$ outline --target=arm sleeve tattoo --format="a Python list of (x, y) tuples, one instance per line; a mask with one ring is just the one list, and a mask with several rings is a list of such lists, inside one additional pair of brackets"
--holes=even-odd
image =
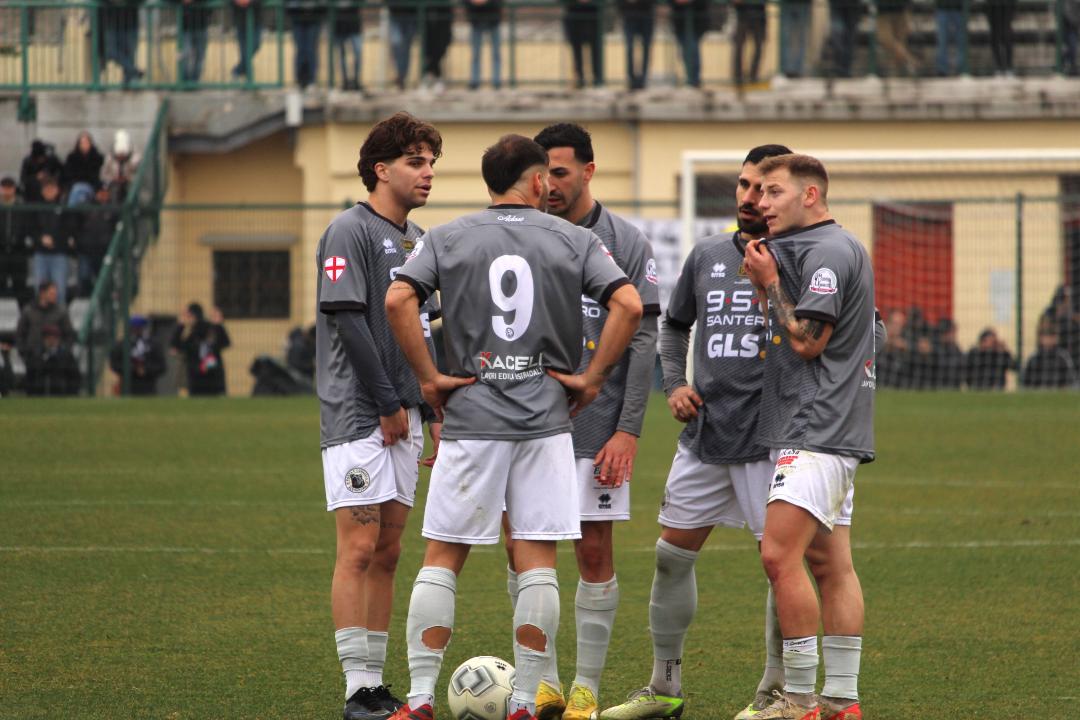
[(804, 341), (820, 339), (824, 331), (826, 323), (818, 319), (808, 318), (799, 319), (795, 317), (795, 305), (777, 280), (769, 284), (766, 289), (771, 309), (775, 311), (779, 323), (786, 329), (793, 339)]

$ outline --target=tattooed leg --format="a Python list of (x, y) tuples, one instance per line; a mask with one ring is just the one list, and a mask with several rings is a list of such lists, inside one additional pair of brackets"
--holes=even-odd
[(364, 602), (365, 588), (370, 578), (370, 573), (380, 532), (381, 505), (342, 507), (335, 511), (337, 538), (337, 548), (331, 595), (332, 614), (336, 628), (367, 627), (367, 612)]
[(380, 531), (375, 549), (373, 560), (368, 573), (368, 581), (365, 587), (365, 603), (367, 610), (367, 626), (370, 631), (386, 631), (390, 622), (393, 598), (394, 577), (401, 548), (401, 538), (406, 526), (406, 522), (410, 507), (396, 501), (389, 501), (381, 505)]

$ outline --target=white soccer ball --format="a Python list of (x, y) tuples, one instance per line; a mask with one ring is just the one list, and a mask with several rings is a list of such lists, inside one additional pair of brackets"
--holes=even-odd
[(491, 656), (478, 656), (465, 661), (452, 673), (448, 686), (448, 707), (455, 720), (505, 720), (515, 674), (514, 666), (499, 658)]

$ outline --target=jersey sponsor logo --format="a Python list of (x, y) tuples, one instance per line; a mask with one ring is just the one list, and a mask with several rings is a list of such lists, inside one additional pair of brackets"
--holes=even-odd
[(544, 371), (542, 367), (543, 353), (535, 355), (497, 355), (489, 351), (481, 351), (478, 356), (480, 369), (480, 380), (522, 380), (543, 375)]
[(384, 238), (383, 243), (384, 250), (384, 254), (394, 254), (398, 252), (397, 246), (395, 244), (390, 238)]
[(324, 271), (332, 283), (336, 283), (345, 272), (347, 268), (346, 258), (339, 256), (331, 256), (324, 261)]
[(424, 336), (427, 338), (431, 338), (430, 318), (429, 313), (425, 312), (420, 313), (420, 318)]
[(799, 456), (799, 450), (791, 449), (780, 450), (776, 464), (777, 467), (789, 466), (796, 462)]
[(823, 267), (817, 270), (812, 277), (809, 288), (810, 292), (826, 295), (831, 295), (837, 293), (837, 276), (831, 269)]
[(865, 362), (863, 369), (865, 377), (861, 382), (861, 387), (868, 389), (876, 389), (876, 364), (873, 358)]
[(710, 275), (711, 278), (722, 278), (726, 277), (726, 265), (723, 263), (717, 263), (713, 265)]
[(654, 285), (658, 284), (657, 264), (654, 258), (649, 258), (646, 263), (645, 270), (645, 277), (646, 281)]
[(716, 333), (709, 336), (706, 347), (708, 357), (712, 359), (719, 358), (743, 358), (758, 357), (760, 350), (759, 346), (760, 334), (746, 334), (742, 336), (739, 347), (735, 347), (736, 335), (732, 333)]
[(362, 493), (371, 486), (371, 482), (370, 475), (366, 469), (359, 467), (351, 468), (346, 474), (345, 479), (345, 486), (350, 492), (357, 493)]
[(750, 284), (751, 282), (748, 276), (745, 265), (745, 259), (740, 265), (737, 273), (738, 277), (735, 282), (737, 284)]
[(418, 256), (422, 251), (425, 244), (423, 240), (419, 240), (421, 241), (417, 241), (411, 252), (410, 251), (406, 258), (406, 262), (407, 262)]
[(601, 318), (603, 310), (600, 305), (590, 297), (583, 295), (582, 298), (582, 313), (584, 318)]
[(525, 218), (523, 216), (509, 215), (499, 215), (496, 219), (503, 222), (514, 223), (519, 223), (524, 222)]

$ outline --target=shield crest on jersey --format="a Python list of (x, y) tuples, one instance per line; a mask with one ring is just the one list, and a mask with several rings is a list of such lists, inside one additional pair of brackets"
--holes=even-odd
[(339, 256), (331, 256), (324, 261), (324, 271), (332, 283), (336, 283), (345, 272), (347, 268), (346, 258)]

